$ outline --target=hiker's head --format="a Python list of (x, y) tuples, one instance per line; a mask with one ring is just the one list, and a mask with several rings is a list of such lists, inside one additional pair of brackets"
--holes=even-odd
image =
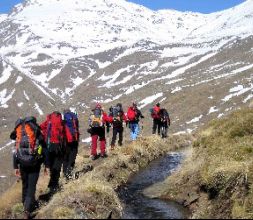
[(102, 109), (102, 108), (101, 104), (97, 103), (95, 108), (97, 108)]
[(160, 103), (157, 103), (156, 106), (159, 107), (160, 107)]
[(64, 109), (63, 113), (65, 114), (71, 111), (69, 110), (71, 109)]
[(122, 106), (122, 104), (121, 103), (117, 103), (117, 105), (116, 106), (121, 108)]

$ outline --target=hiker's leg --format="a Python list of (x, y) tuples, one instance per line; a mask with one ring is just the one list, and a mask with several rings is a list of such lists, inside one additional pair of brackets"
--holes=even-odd
[(106, 142), (105, 133), (105, 129), (103, 128), (102, 127), (99, 136), (100, 134), (100, 150), (101, 156), (105, 155), (106, 151)]
[(131, 123), (129, 125), (130, 130), (130, 134), (131, 140), (134, 140), (134, 125), (135, 124)]
[(24, 210), (30, 213), (32, 212), (35, 207), (34, 208), (35, 203), (35, 199), (36, 187), (38, 181), (40, 170), (37, 170), (37, 171), (29, 173), (28, 178), (28, 186), (27, 193), (25, 201)]
[(113, 135), (111, 143), (111, 147), (114, 147), (115, 145), (116, 140), (117, 136), (117, 128), (113, 127)]
[(20, 168), (21, 177), (22, 183), (22, 203), (25, 204), (25, 199), (27, 194), (28, 186), (28, 172), (27, 172), (22, 168)]
[(168, 123), (166, 121), (164, 128), (164, 134), (166, 138), (168, 135)]
[(64, 155), (63, 164), (63, 172), (66, 178), (67, 177), (69, 176), (70, 157), (71, 147), (69, 143), (66, 145), (66, 150)]
[(136, 133), (136, 140), (138, 136), (139, 136), (140, 132), (140, 126), (137, 122), (136, 125), (136, 129), (135, 127)]
[(118, 145), (121, 146), (122, 146), (123, 140), (123, 136), (124, 128), (123, 127), (118, 129), (119, 134), (119, 138)]
[(156, 121), (157, 120), (153, 119), (153, 125), (152, 130), (152, 134), (155, 134), (156, 132)]
[(97, 144), (98, 136), (99, 135), (96, 134), (92, 135), (92, 144), (91, 151), (91, 155), (96, 156), (97, 156)]
[(72, 171), (74, 169), (75, 165), (76, 158), (78, 151), (78, 142), (76, 141), (77, 142), (73, 142), (71, 148), (70, 159), (69, 157), (70, 163), (70, 170)]
[(164, 128), (164, 136), (165, 138), (169, 135), (167, 134), (168, 132), (168, 128)]
[(160, 135), (161, 123), (161, 121), (159, 120), (157, 120), (157, 125), (158, 131), (158, 135)]
[(50, 179), (49, 188), (53, 191), (51, 192), (55, 192), (59, 187), (59, 181), (61, 169), (63, 161), (63, 156), (60, 154), (55, 154), (54, 161), (53, 165), (51, 166), (50, 173)]
[(139, 132), (139, 128), (138, 123), (134, 123), (133, 126), (134, 126), (133, 139), (134, 140), (136, 140)]

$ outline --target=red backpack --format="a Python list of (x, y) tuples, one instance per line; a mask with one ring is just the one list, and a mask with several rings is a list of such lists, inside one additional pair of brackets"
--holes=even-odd
[(64, 139), (64, 129), (62, 117), (61, 113), (57, 112), (54, 112), (47, 116), (47, 131), (46, 135), (47, 137), (47, 141), (48, 145), (50, 143), (62, 144)]
[(127, 119), (128, 117), (129, 121), (132, 121), (136, 120), (136, 115), (137, 117), (136, 112), (133, 108), (130, 107), (128, 110), (127, 115)]
[(161, 107), (155, 106), (152, 111), (152, 115), (151, 113), (152, 118), (156, 119), (160, 119), (160, 108)]

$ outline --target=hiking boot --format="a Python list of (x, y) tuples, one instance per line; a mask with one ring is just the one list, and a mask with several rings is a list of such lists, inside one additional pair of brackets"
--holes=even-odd
[(111, 145), (111, 149), (112, 151), (116, 148), (115, 147), (114, 145)]
[(122, 143), (118, 143), (118, 146), (122, 146), (123, 144)]
[(91, 155), (90, 159), (91, 157), (91, 161), (92, 159), (93, 161), (97, 159), (99, 157), (96, 155)]
[(24, 211), (24, 219), (31, 219), (31, 213), (27, 211)]
[(103, 154), (101, 154), (101, 158), (107, 158), (109, 156), (105, 153)]

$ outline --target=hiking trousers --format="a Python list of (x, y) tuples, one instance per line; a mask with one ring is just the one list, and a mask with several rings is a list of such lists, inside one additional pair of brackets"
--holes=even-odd
[(129, 124), (130, 132), (131, 140), (134, 140), (132, 141), (136, 140), (139, 134), (140, 128), (139, 129), (139, 124), (136, 122), (130, 122)]
[(24, 206), (24, 211), (31, 213), (34, 210), (35, 206), (35, 199), (36, 187), (38, 180), (40, 172), (40, 165), (38, 166), (29, 168), (20, 166), (20, 170), (22, 183), (22, 202)]
[(160, 134), (161, 123), (160, 119), (153, 119), (153, 127), (152, 134), (156, 134), (156, 129), (158, 133), (159, 136)]
[(113, 127), (113, 135), (111, 143), (111, 146), (115, 146), (116, 141), (117, 137), (117, 134), (119, 134), (119, 138), (118, 143), (119, 146), (122, 146), (123, 140), (123, 134), (124, 128), (122, 127)]
[(63, 172), (66, 178), (69, 178), (73, 169), (74, 169), (76, 157), (78, 152), (78, 143), (76, 140), (75, 142), (67, 143), (66, 147), (66, 151), (64, 156), (63, 165)]
[(93, 156), (97, 156), (97, 150), (98, 140), (99, 138), (100, 146), (100, 151), (101, 155), (104, 155), (106, 150), (106, 144), (105, 131), (105, 127), (99, 127), (95, 128), (92, 128), (91, 139), (92, 139), (91, 154)]

